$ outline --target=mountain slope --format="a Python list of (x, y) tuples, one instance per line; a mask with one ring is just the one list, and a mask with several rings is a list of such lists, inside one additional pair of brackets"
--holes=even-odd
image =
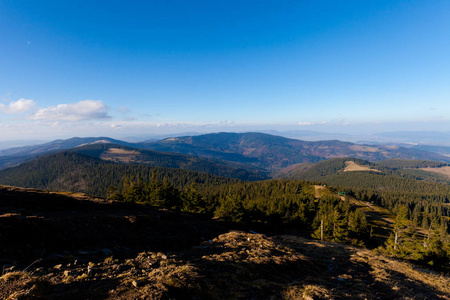
[[(381, 203), (378, 203), (386, 208), (392, 209), (392, 205), (399, 200), (405, 203), (410, 203), (414, 202), (426, 205), (435, 205), (442, 211), (449, 213), (447, 203), (450, 201), (448, 197), (450, 193), (450, 178), (440, 174), (438, 174), (418, 168), (425, 166), (435, 166), (428, 169), (439, 169), (441, 164), (436, 162), (396, 160), (380, 162), (379, 164), (353, 158), (335, 158), (314, 164), (303, 164), (292, 166), (281, 171), (277, 175), (278, 178), (300, 179), (325, 183), (332, 186), (337, 186), (344, 190), (361, 191), (367, 191), (372, 194), (379, 194)], [(441, 166), (441, 168), (449, 168), (446, 166)], [(401, 168), (401, 166), (406, 166), (406, 168)]]
[(335, 157), (352, 157), (375, 161), (391, 158), (416, 159), (425, 159), (446, 162), (450, 162), (450, 158), (434, 153), (424, 151), (393, 146), (370, 146), (338, 141), (330, 141), (308, 142), (260, 133), (215, 133), (205, 135), (186, 137), (171, 138), (152, 143), (141, 145), (141, 147), (159, 151), (183, 153), (216, 158), (249, 164), (270, 170), (278, 170), (297, 163), (312, 163)]
[(19, 147), (11, 148), (0, 150), (0, 170), (6, 168), (16, 166), (44, 155), (84, 145), (93, 144), (99, 144), (110, 143), (127, 146), (132, 146), (133, 144), (105, 137), (92, 137), (82, 138), (74, 137), (74, 138), (63, 140), (56, 140), (48, 143)]
[(250, 181), (267, 179), (267, 174), (262, 170), (242, 164), (201, 157), (190, 155), (175, 153), (171, 153), (139, 149), (113, 144), (90, 144), (92, 145), (80, 146), (72, 149), (69, 151), (79, 153), (102, 159), (106, 161), (129, 164), (137, 164), (156, 167), (173, 168), (189, 170), (194, 171), (205, 172), (213, 175), (240, 179)]
[(0, 186), (0, 240), (2, 244), (2, 273), (0, 277), (0, 298), (5, 299), (239, 299), (450, 299), (450, 280), (448, 276), (425, 270), (404, 262), (386, 257), (365, 249), (327, 242), (315, 241), (292, 235), (268, 235), (231, 230), (225, 224), (193, 215), (179, 214), (129, 203), (122, 203), (74, 195), (68, 195)]
[(367, 171), (356, 173), (360, 176), (368, 176), (369, 173), (379, 176), (392, 176), (398, 178), (407, 178), (413, 180), (435, 182), (446, 183), (450, 183), (450, 177), (439, 174), (438, 170), (448, 168), (448, 164), (434, 161), (397, 159), (391, 159), (375, 162), (349, 157), (342, 158), (333, 158), (313, 164), (297, 164), (283, 169), (278, 172), (274, 173), (274, 177), (280, 178), (299, 179), (325, 181), (340, 175), (357, 176), (351, 171)]
[(13, 148), (2, 150), (0, 152), (0, 156), (23, 156), (34, 155), (48, 152), (68, 149), (83, 145), (97, 143), (110, 143), (127, 146), (132, 146), (133, 144), (118, 140), (113, 139), (106, 137), (90, 137), (84, 138), (74, 137), (74, 138), (63, 140), (56, 140), (48, 143), (36, 145), (20, 147)]
[(179, 169), (164, 168), (141, 165), (121, 164), (105, 161), (101, 159), (75, 152), (61, 152), (39, 158), (16, 167), (0, 170), (0, 184), (25, 187), (30, 187), (50, 190), (65, 191), (84, 192), (93, 195), (104, 197), (106, 196), (106, 189), (110, 186), (120, 186), (125, 176), (139, 176), (144, 180), (149, 181), (154, 170), (156, 171), (161, 181), (164, 177), (177, 187), (181, 189), (188, 185), (194, 180), (200, 184), (207, 183), (224, 183), (238, 181), (235, 179), (229, 179), (212, 175), (206, 173)]
[(439, 154), (412, 148), (406, 148), (395, 146), (384, 146), (380, 145), (374, 146), (356, 144), (334, 140), (327, 141), (309, 142), (261, 133), (215, 133), (202, 135), (168, 138), (160, 141), (148, 143), (130, 143), (104, 137), (90, 138), (74, 138), (66, 140), (59, 140), (40, 145), (31, 146), (8, 149), (0, 151), (0, 169), (16, 165), (32, 159), (38, 155), (93, 144), (112, 144), (141, 149), (187, 154), (241, 163), (269, 171), (278, 170), (299, 163), (313, 163), (336, 157), (353, 157), (373, 161), (378, 161), (391, 158), (400, 159), (410, 159), (431, 160), (443, 162), (450, 162), (450, 157)]

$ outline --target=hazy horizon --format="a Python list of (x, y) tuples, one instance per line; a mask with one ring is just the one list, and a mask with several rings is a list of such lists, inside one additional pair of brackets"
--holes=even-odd
[(139, 1), (34, 1), (0, 0), (0, 141), (19, 140), (51, 140), (76, 136), (106, 136), (116, 138), (189, 132), (204, 133), (226, 131), (238, 132), (272, 130), (282, 131), (303, 130), (365, 136), (377, 133), (397, 131), (450, 131), (450, 17), (450, 1), (355, 1), (228, 1), (224, 3), (207, 1), (152, 1), (143, 3)]

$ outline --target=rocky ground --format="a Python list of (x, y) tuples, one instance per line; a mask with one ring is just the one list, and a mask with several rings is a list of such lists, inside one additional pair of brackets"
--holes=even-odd
[(80, 195), (66, 195), (6, 187), (0, 189), (0, 266), (2, 270), (0, 281), (0, 298), (5, 299), (350, 299), (450, 299), (450, 278), (378, 255), (371, 251), (337, 244), (310, 240), (291, 235), (265, 235), (248, 231), (229, 230), (226, 225), (192, 216), (172, 213), (139, 206), (94, 199)]

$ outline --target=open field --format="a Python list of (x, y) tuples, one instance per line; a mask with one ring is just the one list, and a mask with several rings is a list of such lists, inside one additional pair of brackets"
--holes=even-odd
[(363, 166), (358, 164), (353, 161), (346, 161), (346, 167), (344, 170), (344, 172), (361, 171), (369, 171), (380, 172), (379, 170), (375, 169), (373, 169), (367, 166)]
[(125, 163), (129, 163), (135, 160), (137, 155), (141, 154), (141, 153), (137, 151), (121, 149), (117, 148), (111, 148), (109, 149), (99, 157), (105, 160), (119, 162)]
[(433, 168), (420, 168), (420, 170), (421, 170), (434, 173), (440, 174), (445, 176), (449, 178), (450, 178), (450, 166), (443, 166), (445, 167)]

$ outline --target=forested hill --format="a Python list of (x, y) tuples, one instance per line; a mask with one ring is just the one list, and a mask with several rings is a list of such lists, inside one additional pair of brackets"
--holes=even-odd
[(208, 158), (184, 154), (162, 152), (150, 150), (145, 150), (112, 144), (92, 144), (71, 149), (70, 151), (79, 153), (102, 159), (102, 160), (128, 164), (138, 164), (156, 167), (173, 168), (177, 168), (194, 171), (205, 172), (213, 175), (239, 179), (248, 181), (261, 180), (267, 179), (267, 172), (257, 168), (243, 164)]
[(64, 140), (56, 140), (48, 143), (5, 149), (0, 151), (0, 169), (17, 166), (23, 163), (42, 156), (77, 147), (84, 145), (95, 144), (105, 144), (109, 143), (119, 145), (128, 146), (132, 146), (134, 145), (126, 142), (105, 137), (89, 137), (83, 138), (76, 137)]
[(390, 158), (405, 159), (422, 159), (446, 162), (450, 162), (450, 158), (431, 152), (393, 146), (370, 146), (338, 141), (329, 141), (309, 142), (261, 133), (215, 133), (197, 136), (169, 138), (157, 142), (139, 145), (144, 148), (162, 151), (183, 153), (218, 158), (226, 160), (251, 164), (266, 169), (275, 170), (299, 163), (313, 163), (336, 157), (353, 157), (373, 161), (378, 161)]
[[(350, 176), (361, 177), (369, 174), (381, 176), (391, 176), (398, 179), (405, 178), (416, 180), (445, 183), (450, 183), (450, 177), (439, 171), (448, 168), (449, 164), (441, 162), (421, 160), (391, 159), (375, 162), (349, 157), (342, 158), (333, 158), (313, 164), (297, 164), (286, 168), (274, 174), (274, 176), (279, 178), (302, 179), (327, 182), (328, 181), (334, 181), (336, 177)], [(350, 181), (349, 185), (353, 185)]]
[(395, 213), (402, 206), (407, 206), (409, 210), (408, 215), (417, 225), (427, 227), (433, 222), (443, 224), (449, 220), (450, 214), (450, 176), (443, 173), (450, 168), (447, 164), (443, 164), (430, 161), (410, 161), (400, 160), (384, 161), (379, 164), (352, 158), (336, 158), (314, 164), (299, 165), (285, 169), (277, 175), (283, 178), (310, 180), (336, 187), (338, 190), (353, 194), (358, 198), (375, 203)]
[(239, 180), (216, 176), (206, 173), (180, 169), (153, 167), (144, 165), (122, 164), (112, 162), (108, 162), (101, 159), (74, 152), (61, 152), (39, 158), (16, 167), (0, 170), (0, 184), (15, 186), (39, 188), (47, 190), (83, 192), (95, 196), (105, 197), (108, 187), (113, 186), (121, 186), (125, 177), (140, 178), (144, 180), (149, 181), (154, 170), (161, 181), (164, 178), (176, 187), (182, 189), (194, 182), (200, 185), (204, 184), (211, 185), (238, 182)]
[(53, 151), (57, 151), (69, 149), (80, 146), (94, 143), (98, 144), (103, 143), (110, 143), (120, 145), (129, 146), (133, 146), (133, 144), (118, 140), (105, 137), (89, 137), (83, 138), (75, 137), (70, 139), (62, 140), (57, 140), (47, 143), (43, 144), (20, 147), (13, 148), (2, 150), (0, 150), (0, 156), (26, 156), (39, 154)]

